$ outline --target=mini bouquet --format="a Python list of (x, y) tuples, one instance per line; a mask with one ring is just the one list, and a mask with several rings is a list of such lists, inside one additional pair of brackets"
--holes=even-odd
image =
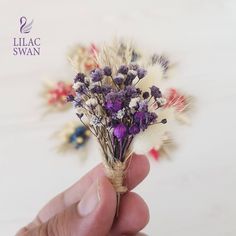
[(94, 69), (87, 75), (80, 72), (75, 76), (73, 87), (75, 91), (75, 95), (71, 94), (67, 97), (68, 101), (73, 103), (76, 110), (76, 114), (79, 119), (90, 131), (97, 139), (103, 153), (103, 162), (105, 166), (107, 174), (117, 193), (119, 203), (120, 194), (127, 192), (127, 187), (123, 185), (127, 163), (133, 151), (133, 141), (135, 137), (149, 129), (152, 126), (164, 126), (168, 120), (164, 117), (159, 118), (158, 111), (164, 106), (165, 101), (160, 90), (157, 86), (153, 85), (147, 90), (141, 90), (138, 86), (141, 81), (145, 83), (147, 71), (143, 66), (129, 61), (130, 55), (128, 50), (124, 58), (118, 57), (114, 57), (114, 53), (110, 53), (110, 48), (105, 47), (100, 55), (97, 59), (98, 68)]
[[(92, 44), (86, 45), (78, 44), (69, 51), (68, 58), (75, 71), (83, 74), (85, 83), (81, 84), (77, 83), (72, 86), (72, 80), (66, 81), (48, 82), (44, 94), (47, 103), (48, 111), (64, 111), (71, 107), (65, 101), (66, 96), (70, 94), (76, 99), (76, 90), (81, 89), (85, 86), (84, 90), (91, 89), (93, 93), (105, 98), (105, 93), (115, 89), (124, 89), (125, 86), (134, 86), (138, 91), (147, 92), (151, 95), (150, 89), (153, 85), (159, 88), (162, 92), (162, 96), (155, 100), (159, 102), (158, 115), (158, 121), (168, 118), (168, 122), (165, 126), (159, 125), (152, 126), (152, 129), (147, 129), (143, 132), (136, 133), (139, 137), (133, 140), (132, 145), (133, 149), (137, 152), (146, 154), (156, 160), (162, 157), (170, 156), (172, 151), (176, 148), (175, 130), (179, 125), (172, 123), (176, 121), (185, 124), (190, 122), (188, 116), (189, 111), (191, 111), (191, 106), (192, 98), (175, 87), (170, 87), (168, 83), (171, 76), (173, 65), (165, 55), (156, 53), (144, 53), (131, 42), (123, 40), (115, 40), (110, 44), (105, 46)], [(84, 125), (80, 121), (69, 123), (77, 123), (72, 130), (71, 125), (67, 125), (61, 130), (57, 136), (60, 142), (59, 150), (81, 150), (85, 149), (85, 143), (89, 140), (89, 135), (80, 146), (81, 138), (75, 139), (74, 133), (77, 127)], [(98, 73), (102, 70), (102, 81), (91, 81), (91, 77), (92, 73)], [(90, 122), (86, 121), (84, 116), (82, 120), (86, 125), (86, 133), (91, 132), (88, 128)], [(103, 69), (107, 66), (111, 71), (111, 76), (107, 75)], [(122, 110), (115, 112), (121, 116), (126, 111)], [(140, 79), (141, 68), (143, 72), (144, 77)], [(133, 97), (132, 103), (140, 98)], [(105, 87), (101, 91), (101, 85)], [(76, 105), (76, 101), (72, 102)], [(74, 139), (70, 139), (73, 135)]]

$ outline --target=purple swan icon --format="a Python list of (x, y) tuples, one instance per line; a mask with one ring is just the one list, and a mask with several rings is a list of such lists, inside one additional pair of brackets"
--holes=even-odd
[(30, 32), (31, 28), (32, 28), (33, 20), (28, 24), (27, 23), (27, 18), (23, 16), (20, 18), (20, 31), (21, 33), (25, 33), (25, 34)]

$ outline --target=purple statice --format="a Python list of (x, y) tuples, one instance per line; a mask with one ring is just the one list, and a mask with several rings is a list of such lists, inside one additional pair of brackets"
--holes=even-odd
[(118, 73), (125, 74), (123, 75), (127, 74), (129, 69), (127, 65), (121, 65), (118, 70)]
[(75, 97), (73, 101), (73, 104), (75, 108), (77, 107), (81, 107), (83, 103), (83, 99), (80, 97)]
[(150, 89), (151, 91), (151, 96), (155, 97), (153, 98), (156, 99), (162, 97), (162, 96), (161, 92), (159, 88), (153, 85)]
[(138, 68), (137, 73), (138, 78), (141, 79), (142, 79), (146, 76), (147, 72), (144, 68)]
[(139, 112), (140, 111), (147, 112), (148, 110), (148, 102), (145, 100), (141, 100), (140, 102), (139, 100), (138, 107)]
[(120, 99), (116, 99), (114, 100), (108, 100), (105, 105), (107, 111), (113, 112), (117, 112), (122, 109), (122, 101)]
[(66, 98), (67, 103), (68, 102), (70, 102), (74, 101), (74, 96), (71, 94), (69, 94)]
[(87, 90), (87, 88), (85, 84), (83, 84), (79, 86), (75, 91), (79, 94), (85, 94)]
[(145, 99), (149, 98), (150, 95), (149, 92), (148, 93), (147, 91), (143, 93), (143, 98)]
[(134, 115), (134, 122), (141, 127), (142, 125), (146, 124), (147, 120), (146, 118), (147, 112), (139, 111), (137, 111)]
[(120, 75), (116, 75), (118, 76), (115, 76), (114, 80), (117, 85), (121, 85), (123, 82), (124, 81), (124, 77)]
[(151, 123), (152, 123), (157, 120), (157, 114), (155, 112), (152, 112), (148, 113), (148, 122)]
[(94, 85), (90, 90), (92, 93), (101, 94), (102, 92), (102, 87), (98, 85)]
[(139, 91), (135, 86), (129, 85), (123, 90), (125, 91), (125, 95), (129, 98), (133, 98), (138, 96), (140, 91)]
[(112, 87), (108, 85), (105, 85), (101, 87), (102, 89), (103, 96), (104, 95), (106, 95), (110, 93), (112, 89)]
[(129, 128), (129, 134), (134, 135), (138, 134), (140, 131), (140, 129), (138, 125), (134, 124)]
[(127, 129), (126, 125), (122, 124), (119, 124), (115, 126), (113, 132), (114, 136), (119, 140), (123, 140), (127, 135)]
[(75, 84), (77, 82), (79, 82), (84, 83), (85, 81), (85, 74), (83, 73), (78, 73), (74, 79)]
[(103, 69), (103, 72), (105, 76), (111, 76), (112, 74), (112, 70), (109, 66), (105, 66)]
[(104, 75), (104, 74), (103, 70), (102, 70), (98, 68), (94, 70), (91, 72), (91, 77), (93, 82), (97, 82), (101, 81)]

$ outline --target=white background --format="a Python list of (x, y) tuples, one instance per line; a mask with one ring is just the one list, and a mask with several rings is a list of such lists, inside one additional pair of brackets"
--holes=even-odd
[[(150, 174), (137, 190), (149, 204), (151, 216), (150, 223), (143, 231), (149, 235), (172, 236), (236, 236), (236, 230), (236, 171), (235, 130), (236, 114), (235, 109), (236, 91), (236, 2), (228, 0), (180, 0), (110, 1), (33, 1), (27, 0), (18, 1), (0, 0), (0, 7), (0, 161), (0, 236), (14, 235), (17, 229), (31, 220), (43, 204), (57, 193), (69, 186), (100, 160), (96, 153), (90, 153), (88, 159), (84, 161), (74, 154), (62, 156), (55, 152), (56, 141), (50, 138), (51, 134), (72, 118), (72, 113), (57, 114), (41, 119), (43, 111), (39, 94), (44, 76), (62, 78), (72, 74), (65, 56), (68, 48), (75, 43), (98, 42), (109, 40), (114, 36), (124, 36), (133, 39), (144, 48), (166, 52), (177, 65), (175, 73), (176, 85), (184, 89), (196, 97), (196, 110), (192, 118), (192, 127), (182, 127), (178, 134), (179, 149), (173, 154), (170, 161), (152, 162)], [(19, 37), (19, 18), (23, 15), (34, 21), (31, 37), (41, 37), (41, 55), (37, 57), (17, 57), (12, 55), (12, 45), (13, 37)]]

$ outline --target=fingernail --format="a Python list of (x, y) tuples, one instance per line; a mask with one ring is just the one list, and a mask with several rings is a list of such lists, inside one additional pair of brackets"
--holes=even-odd
[(82, 216), (83, 217), (88, 215), (94, 211), (100, 200), (99, 191), (99, 185), (98, 180), (96, 180), (85, 194), (82, 199), (78, 205), (78, 209), (80, 216)]

